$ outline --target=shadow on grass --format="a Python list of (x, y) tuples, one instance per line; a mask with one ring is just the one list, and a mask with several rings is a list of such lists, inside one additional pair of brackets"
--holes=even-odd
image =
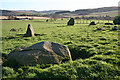
[[(25, 34), (16, 34), (16, 36), (24, 37), (28, 37), (29, 36), (25, 36)], [(45, 34), (35, 34), (35, 36), (43, 36), (47, 34)]]
[(88, 51), (88, 47), (86, 45), (86, 47), (74, 46), (76, 47), (68, 46), (71, 53), (72, 60), (81, 59), (79, 58), (84, 59), (85, 59), (90, 57), (96, 54), (97, 53), (93, 52)]
[(59, 27), (67, 27), (67, 25), (63, 25), (65, 26), (56, 26)]
[[(3, 37), (2, 36), (2, 40), (7, 40), (16, 39), (26, 37), (28, 37), (24, 35), (26, 34), (16, 34), (16, 36)], [(35, 36), (43, 36), (47, 34), (45, 34), (35, 34)]]
[(7, 40), (19, 38), (20, 37), (15, 37), (11, 36), (9, 37), (2, 37), (2, 40)]
[(31, 21), (34, 22), (46, 22), (44, 21)]

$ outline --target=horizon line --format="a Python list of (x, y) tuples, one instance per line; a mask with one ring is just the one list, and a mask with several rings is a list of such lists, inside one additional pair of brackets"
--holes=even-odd
[[(0, 9), (0, 10), (4, 10), (17, 11), (24, 11), (22, 10), (29, 11), (50, 11), (55, 10), (53, 11), (58, 10), (59, 10), (61, 9), (53, 9), (45, 10), (41, 10), (29, 9)], [(88, 9), (94, 9), (103, 8), (107, 8), (105, 7), (98, 7), (96, 8), (88, 8), (76, 9), (77, 10)], [(62, 11), (75, 11), (75, 10), (60, 10)], [(108, 6), (111, 7), (120, 7), (118, 6)]]

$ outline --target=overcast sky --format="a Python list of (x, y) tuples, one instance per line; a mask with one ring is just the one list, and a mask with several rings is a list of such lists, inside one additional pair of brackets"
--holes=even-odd
[(13, 10), (35, 10), (39, 11), (46, 10), (69, 10), (73, 11), (71, 10), (83, 9), (92, 8), (107, 7), (114, 6), (118, 6), (118, 3), (120, 0), (0, 0), (0, 9)]

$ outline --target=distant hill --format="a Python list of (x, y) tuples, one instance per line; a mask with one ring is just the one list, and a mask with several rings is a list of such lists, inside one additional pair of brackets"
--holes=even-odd
[(108, 15), (112, 17), (114, 17), (118, 15), (118, 10), (114, 10), (116, 11), (112, 11), (102, 12), (91, 13), (87, 16), (103, 16)]
[(87, 15), (91, 13), (95, 13), (102, 12), (114, 11), (118, 10), (118, 7), (104, 7), (102, 8), (89, 9), (83, 9), (75, 10), (73, 13), (81, 15)]
[(65, 10), (50, 10), (42, 11), (28, 10), (0, 10), (1, 13), (0, 14), (1, 15), (5, 16), (14, 15), (12, 16), (17, 15), (24, 15), (22, 16), (27, 15), (38, 15), (41, 16), (39, 15), (50, 14), (54, 14), (56, 12), (63, 11)]
[(5, 10), (0, 10), (0, 15), (4, 15), (2, 16), (8, 15), (12, 15), (16, 13), (15, 11)]
[(6, 16), (10, 16), (13, 15), (11, 16), (15, 15), (13, 16), (17, 15), (21, 15), (26, 14), (27, 15), (31, 15), (40, 14), (36, 11), (30, 10), (29, 11), (25, 10), (0, 10), (1, 14), (0, 12), (0, 15)]
[(41, 11), (29, 10), (15, 10), (21, 12), (25, 12), (29, 13), (27, 12), (32, 13), (41, 13), (45, 14), (50, 13), (48, 14), (53, 13), (61, 11), (64, 11), (62, 10), (49, 10)]
[(50, 13), (48, 14), (53, 13), (54, 13), (62, 11), (65, 11), (63, 10), (47, 10), (43, 11), (37, 11), (40, 13)]
[[(0, 10), (0, 12), (3, 12), (1, 13), (0, 14), (1, 15), (6, 16), (13, 15), (17, 15), (18, 16), (19, 15), (24, 16), (25, 15), (40, 16), (51, 14), (62, 14), (60, 15), (64, 14), (66, 16), (67, 15), (68, 16), (72, 15), (76, 16), (81, 15), (103, 15), (101, 14), (106, 15), (111, 15), (116, 16), (117, 15), (118, 7), (104, 7), (102, 8), (87, 9), (79, 9), (74, 11), (64, 10), (52, 10), (42, 11), (28, 10)], [(110, 13), (112, 14), (109, 14)]]

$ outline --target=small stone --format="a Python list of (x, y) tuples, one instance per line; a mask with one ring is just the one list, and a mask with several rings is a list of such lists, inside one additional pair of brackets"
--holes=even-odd
[(93, 20), (89, 25), (89, 26), (92, 25), (96, 25), (96, 24)]
[(17, 31), (17, 30), (13, 28), (9, 31)]
[(117, 30), (118, 30), (117, 26), (114, 26), (112, 29), (112, 31)]
[(102, 37), (104, 38), (100, 38), (100, 40), (106, 40), (106, 38)]

